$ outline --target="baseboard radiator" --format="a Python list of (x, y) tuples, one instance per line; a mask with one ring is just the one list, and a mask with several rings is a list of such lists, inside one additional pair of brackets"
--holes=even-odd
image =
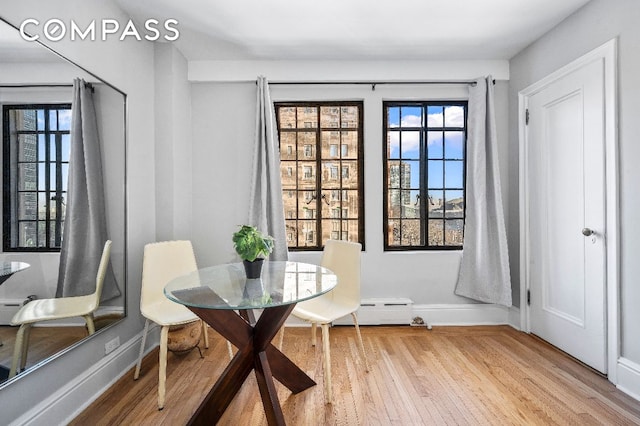
[[(375, 299), (363, 299), (357, 312), (358, 321), (360, 325), (410, 325), (413, 317), (413, 300), (406, 298), (377, 298)], [(351, 315), (341, 318), (333, 322), (333, 325), (353, 325)]]

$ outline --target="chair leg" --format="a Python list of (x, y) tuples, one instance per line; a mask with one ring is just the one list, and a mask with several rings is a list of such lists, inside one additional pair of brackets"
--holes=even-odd
[(166, 380), (167, 351), (168, 341), (168, 336), (169, 326), (163, 326), (161, 330), (160, 344), (159, 365), (159, 372), (158, 395), (158, 410), (163, 410), (165, 402)]
[(317, 323), (311, 323), (311, 343), (314, 348), (316, 345), (317, 337), (316, 329), (317, 331)]
[(329, 333), (329, 324), (321, 324), (322, 330), (323, 356), (324, 383), (325, 397), (325, 403), (328, 404), (332, 403), (332, 394), (331, 371), (330, 342)]
[(357, 336), (361, 353), (365, 366), (365, 370), (366, 372), (370, 371), (370, 368), (366, 354), (362, 338), (358, 322), (356, 313), (355, 312), (351, 314), (354, 323)]
[(139, 356), (137, 361), (136, 368), (134, 374), (134, 380), (137, 380), (139, 377), (144, 350), (150, 320), (149, 322), (148, 318), (145, 322), (145, 325), (143, 333), (142, 340), (139, 352)]
[(207, 350), (209, 347), (208, 328), (207, 324), (203, 321), (201, 319), (202, 329), (202, 333), (204, 337), (204, 345)]
[(14, 347), (14, 351), (12, 361), (8, 378), (12, 378), (16, 375), (18, 367), (18, 362), (21, 356), (22, 352), (22, 348), (25, 336), (25, 329), (29, 328), (31, 324), (22, 324), (17, 332)]
[(88, 330), (88, 334), (91, 335), (95, 333), (95, 326), (92, 313), (87, 315), (84, 315), (84, 320), (85, 318), (87, 328)]
[(30, 334), (33, 324), (25, 324), (24, 335), (21, 346), (21, 350), (22, 354), (21, 353), (20, 371), (24, 370), (26, 366), (28, 356), (28, 352), (30, 341)]

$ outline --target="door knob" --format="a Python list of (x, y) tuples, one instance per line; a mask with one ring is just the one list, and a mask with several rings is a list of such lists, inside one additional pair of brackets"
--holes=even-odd
[(584, 236), (590, 236), (595, 234), (595, 233), (592, 229), (588, 228), (583, 228), (582, 231), (581, 231)]

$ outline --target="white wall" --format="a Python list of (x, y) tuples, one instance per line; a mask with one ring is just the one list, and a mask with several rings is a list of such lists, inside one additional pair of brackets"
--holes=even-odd
[[(126, 319), (78, 347), (0, 390), (2, 405), (0, 412), (0, 423), (7, 424), (73, 381), (85, 371), (105, 359), (104, 344), (118, 335), (122, 343), (126, 342), (141, 331), (144, 322), (139, 313), (139, 303), (142, 249), (145, 243), (155, 240), (154, 126), (153, 47), (149, 42), (139, 42), (130, 39), (123, 42), (112, 39), (105, 42), (99, 41), (63, 41), (52, 43), (56, 50), (122, 90), (128, 95), (128, 218), (129, 222), (127, 256), (128, 260), (128, 274), (127, 315)], [(14, 24), (18, 24), (27, 18), (38, 18), (42, 23), (53, 16), (68, 22), (72, 19), (85, 23), (94, 19), (109, 18), (128, 19), (111, 2), (99, 0), (24, 0), (19, 2), (4, 2), (0, 15)], [(55, 419), (65, 415), (64, 411), (52, 405), (48, 419)], [(112, 380), (119, 372), (107, 371), (103, 378), (105, 384)], [(91, 395), (81, 395), (75, 403), (76, 408), (82, 406)]]
[(509, 178), (511, 182), (509, 210), (512, 218), (509, 229), (511, 248), (517, 247), (518, 175), (517, 167), (518, 161), (518, 92), (559, 68), (613, 38), (618, 36), (618, 82), (620, 210), (620, 264), (621, 351), (622, 357), (634, 363), (638, 379), (636, 395), (640, 395), (640, 343), (637, 330), (640, 323), (640, 288), (638, 281), (640, 266), (637, 257), (640, 252), (640, 222), (637, 215), (640, 210), (640, 197), (637, 188), (640, 177), (640, 169), (637, 163), (640, 158), (640, 121), (637, 116), (640, 109), (640, 50), (640, 3), (636, 0), (593, 0), (554, 29), (520, 53), (511, 60), (511, 77), (509, 98), (510, 110), (510, 146), (514, 147), (509, 154), (510, 162)]
[[(468, 99), (467, 85), (425, 86), (378, 85), (373, 92), (369, 86), (294, 86), (272, 85), (271, 90), (272, 101), (337, 100), (364, 100), (364, 124), (365, 250), (362, 260), (362, 297), (409, 297), (417, 304), (454, 304), (471, 303), (469, 299), (456, 296), (453, 292), (457, 278), (461, 251), (401, 252), (383, 252), (383, 165), (382, 100)], [(228, 82), (224, 83), (194, 83), (191, 91), (192, 101), (193, 201), (192, 216), (194, 244), (201, 266), (238, 260), (230, 242), (232, 233), (247, 220), (254, 131), (256, 86), (254, 82)], [(499, 135), (504, 142), (499, 149), (504, 178), (504, 193), (507, 194), (507, 84), (499, 81), (496, 86), (496, 102)], [(298, 252), (290, 254), (293, 260), (319, 262), (319, 252)], [(377, 67), (392, 77), (395, 64), (378, 62)], [(292, 61), (282, 65), (289, 75), (299, 73), (296, 62)], [(329, 65), (322, 68), (326, 80), (336, 79)]]

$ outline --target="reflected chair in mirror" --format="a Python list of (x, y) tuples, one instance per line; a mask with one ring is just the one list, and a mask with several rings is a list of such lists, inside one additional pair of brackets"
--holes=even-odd
[[(167, 354), (170, 328), (198, 321), (202, 324), (205, 348), (209, 346), (207, 330), (207, 325), (189, 309), (168, 299), (164, 294), (164, 288), (168, 282), (177, 277), (198, 270), (192, 245), (190, 241), (165, 241), (147, 244), (144, 250), (140, 308), (142, 314), (146, 319), (139, 355), (134, 375), (134, 380), (138, 380), (150, 322), (154, 322), (161, 327), (160, 338), (159, 361), (158, 409), (163, 409), (165, 403)], [(231, 347), (227, 341), (228, 349), (231, 355)]]
[(356, 335), (364, 364), (365, 371), (369, 372), (369, 365), (366, 356), (356, 314), (360, 304), (360, 270), (361, 244), (357, 243), (337, 240), (328, 240), (325, 245), (320, 265), (335, 273), (337, 277), (337, 286), (329, 292), (310, 300), (298, 303), (292, 312), (294, 316), (311, 323), (312, 331), (312, 346), (316, 344), (316, 325), (320, 325), (322, 329), (323, 360), (325, 399), (326, 403), (332, 403), (331, 367), (329, 327), (332, 322), (347, 315), (351, 315), (355, 326)]
[(99, 306), (104, 280), (109, 262), (112, 241), (107, 240), (104, 246), (96, 277), (95, 291), (89, 295), (32, 300), (23, 306), (13, 317), (11, 325), (20, 327), (17, 333), (9, 378), (15, 376), (17, 372), (18, 361), (20, 360), (20, 372), (24, 369), (26, 365), (28, 351), (30, 330), (34, 323), (46, 321), (57, 320), (75, 317), (84, 317), (89, 335), (95, 334), (95, 328), (93, 315)]

